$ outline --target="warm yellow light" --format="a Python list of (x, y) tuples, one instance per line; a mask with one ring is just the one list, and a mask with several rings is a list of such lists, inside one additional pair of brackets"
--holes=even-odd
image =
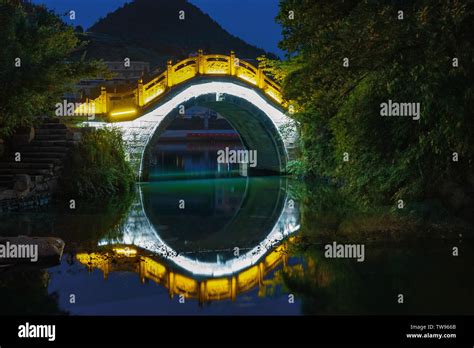
[(137, 250), (134, 249), (129, 247), (124, 247), (126, 248), (113, 248), (113, 250), (116, 254), (128, 256), (129, 257), (134, 256), (137, 254)]
[(136, 110), (134, 109), (131, 110), (123, 111), (111, 113), (110, 115), (113, 116), (125, 115), (134, 114), (136, 113)]
[[(249, 268), (231, 275), (217, 278), (209, 277), (205, 279), (195, 279), (189, 275), (182, 274), (178, 271), (172, 271), (167, 265), (145, 255), (135, 258), (141, 254), (140, 249), (125, 245), (118, 245), (112, 248), (113, 254), (109, 251), (104, 251), (93, 253), (76, 253), (77, 260), (91, 270), (95, 268), (99, 269), (106, 275), (111, 272), (125, 270), (130, 270), (129, 265), (134, 265), (133, 271), (139, 273), (141, 279), (149, 279), (168, 288), (171, 294), (183, 295), (187, 298), (196, 298), (203, 302), (230, 299), (234, 299), (239, 294), (250, 290), (262, 283), (264, 277), (285, 260), (287, 248), (287, 242), (278, 246), (258, 263)], [(295, 270), (300, 273), (304, 271), (301, 265), (291, 266), (291, 271)], [(288, 243), (294, 241), (294, 237), (290, 237)], [(274, 282), (279, 280), (275, 277)], [(113, 261), (120, 260), (120, 262)]]

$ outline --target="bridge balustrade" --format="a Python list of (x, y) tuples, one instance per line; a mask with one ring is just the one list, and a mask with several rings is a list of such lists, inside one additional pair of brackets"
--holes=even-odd
[(146, 83), (139, 79), (136, 87), (129, 91), (123, 92), (108, 92), (105, 87), (101, 87), (100, 95), (94, 99), (88, 99), (74, 111), (80, 116), (89, 105), (93, 103), (96, 114), (107, 114), (111, 116), (122, 116), (132, 117), (146, 107), (162, 98), (172, 87), (183, 83), (197, 76), (233, 76), (260, 89), (278, 104), (283, 104), (283, 100), (280, 86), (263, 73), (262, 69), (237, 58), (232, 51), (230, 56), (213, 54), (205, 55), (199, 50), (198, 55), (183, 60), (173, 65), (171, 61), (168, 61), (166, 70)]

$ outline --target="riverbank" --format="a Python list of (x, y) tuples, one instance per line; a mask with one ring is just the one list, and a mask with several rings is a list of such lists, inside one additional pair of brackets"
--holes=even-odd
[(135, 179), (135, 175), (126, 159), (125, 146), (119, 131), (113, 130), (82, 127), (78, 128), (66, 126), (57, 119), (46, 119), (37, 126), (28, 130), (26, 135), (20, 132), (13, 135), (7, 142), (0, 160), (0, 213), (16, 211), (22, 211), (41, 207), (52, 203), (53, 199), (61, 199), (71, 205), (71, 210), (80, 201), (99, 199), (108, 201), (129, 191)]
[(58, 182), (61, 176), (66, 162), (76, 144), (80, 141), (81, 135), (78, 129), (71, 130), (57, 119), (46, 118), (36, 126), (18, 130), (6, 141), (0, 159), (0, 213), (11, 211), (20, 211), (43, 206), (50, 203), (58, 188)]

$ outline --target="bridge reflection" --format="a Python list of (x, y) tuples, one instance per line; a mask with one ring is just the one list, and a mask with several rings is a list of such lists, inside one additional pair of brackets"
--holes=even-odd
[(141, 255), (142, 250), (128, 246), (116, 246), (111, 249), (93, 253), (81, 253), (76, 255), (78, 261), (88, 267), (89, 271), (96, 269), (102, 270), (105, 280), (111, 272), (121, 272), (125, 271), (137, 273), (142, 283), (147, 279), (167, 288), (171, 299), (176, 295), (182, 295), (188, 299), (197, 299), (200, 304), (211, 301), (228, 300), (235, 300), (238, 295), (258, 287), (264, 291), (264, 277), (279, 266), (288, 267), (288, 243), (291, 239), (276, 247), (265, 255), (261, 261), (254, 265), (235, 274), (222, 277), (211, 277), (197, 278), (185, 273), (181, 270), (177, 270), (154, 257)]
[[(147, 192), (146, 185), (141, 185), (126, 222), (122, 226), (123, 233), (118, 237), (102, 239), (98, 244), (98, 251), (77, 254), (78, 261), (90, 269), (100, 269), (106, 278), (111, 272), (128, 271), (137, 273), (142, 281), (148, 279), (168, 288), (171, 297), (176, 294), (189, 298), (198, 299), (200, 303), (217, 300), (235, 299), (237, 295), (262, 285), (264, 277), (281, 264), (285, 267), (288, 263), (288, 247), (293, 235), (299, 228), (299, 211), (297, 203), (287, 196), (287, 179), (270, 179), (246, 178), (242, 197), (234, 200), (238, 206), (233, 216), (225, 215), (229, 222), (215, 226), (218, 231), (212, 231), (210, 226), (199, 229), (195, 228), (196, 224), (212, 217), (205, 217), (200, 220), (193, 218), (192, 205), (187, 212), (190, 222), (186, 224), (186, 214), (179, 219), (172, 219), (179, 213), (166, 211), (166, 207), (149, 203), (150, 196), (158, 199), (164, 196), (158, 191)], [(182, 226), (172, 228), (172, 224), (185, 226), (184, 230), (191, 229), (201, 236), (200, 244), (186, 243)], [(216, 180), (212, 180), (212, 193), (222, 198), (223, 187), (216, 187)], [(181, 192), (181, 196), (193, 202), (193, 197), (186, 196), (187, 192)], [(235, 184), (227, 187), (235, 196)], [(169, 194), (174, 195), (169, 187), (164, 190)], [(169, 202), (165, 196), (163, 201), (169, 207)], [(219, 222), (222, 216), (216, 216), (214, 220)], [(202, 199), (203, 193), (198, 191), (197, 195)], [(160, 188), (164, 184), (160, 182), (155, 186)], [(184, 191), (185, 185), (177, 185)], [(226, 183), (232, 182), (228, 179), (222, 180)], [(203, 245), (208, 249), (203, 252)], [(218, 247), (212, 251), (211, 246)], [(192, 188), (195, 195), (196, 188)]]

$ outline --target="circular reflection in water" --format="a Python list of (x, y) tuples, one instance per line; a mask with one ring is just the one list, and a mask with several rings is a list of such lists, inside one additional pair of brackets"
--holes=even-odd
[(201, 276), (224, 276), (239, 272), (255, 264), (287, 237), (299, 229), (299, 211), (296, 204), (287, 197), (287, 179), (278, 177), (270, 178), (257, 178), (218, 179), (160, 182), (140, 185), (137, 198), (123, 227), (123, 233), (119, 238), (101, 240), (98, 245), (132, 245), (164, 258), (185, 272)]

